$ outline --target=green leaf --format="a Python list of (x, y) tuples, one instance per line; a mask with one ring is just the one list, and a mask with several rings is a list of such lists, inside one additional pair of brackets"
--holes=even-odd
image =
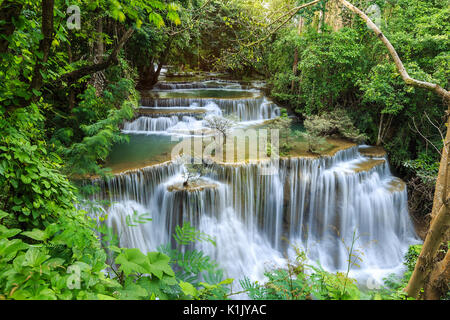
[(131, 283), (126, 284), (123, 290), (119, 290), (120, 294), (120, 299), (125, 300), (138, 300), (147, 296), (148, 296), (148, 294), (146, 290), (140, 286), (134, 283), (130, 282)]
[(201, 282), (199, 284), (209, 290), (213, 289), (218, 287), (218, 285), (212, 285), (207, 283)]
[(30, 184), (32, 180), (30, 177), (23, 175), (21, 175), (21, 179), (24, 184)]
[(119, 270), (123, 271), (126, 276), (127, 276), (133, 273), (151, 273), (149, 262), (148, 258), (138, 249), (134, 248), (130, 249), (123, 249), (122, 253), (118, 255), (115, 261), (116, 264), (120, 264)]
[(228, 285), (233, 283), (234, 279), (232, 278), (228, 278), (224, 280), (219, 283), (219, 285)]
[(2, 225), (0, 225), (0, 239), (9, 238), (10, 238), (18, 234), (23, 230), (20, 229), (9, 229), (6, 227)]
[(5, 258), (6, 262), (14, 258), (18, 252), (19, 251), (23, 250), (28, 248), (29, 246), (18, 239), (14, 239), (10, 241), (5, 239), (1, 239), (0, 242), (0, 257), (1, 257)]
[(186, 282), (180, 281), (179, 285), (181, 288), (183, 293), (186, 295), (194, 297), (197, 296), (198, 292), (198, 290), (191, 284)]
[(31, 231), (26, 231), (22, 233), (24, 235), (35, 240), (40, 241), (45, 241), (47, 238), (47, 234), (43, 231), (38, 229), (34, 229)]
[(24, 261), (23, 265), (33, 267), (38, 267), (49, 258), (50, 258), (50, 256), (43, 253), (40, 249), (35, 247), (32, 247), (26, 252)]
[(168, 275), (172, 277), (176, 276), (175, 275), (174, 271), (172, 269), (169, 264), (170, 258), (166, 255), (159, 252), (151, 252), (147, 255), (149, 260), (152, 274), (156, 275), (160, 280), (163, 276), (163, 272)]
[(0, 219), (7, 217), (9, 214), (7, 212), (0, 210)]

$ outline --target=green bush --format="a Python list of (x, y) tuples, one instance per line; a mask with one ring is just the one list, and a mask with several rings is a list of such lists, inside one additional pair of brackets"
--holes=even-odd
[(354, 126), (353, 122), (345, 110), (338, 109), (331, 112), (324, 112), (319, 115), (313, 115), (309, 116), (305, 115), (304, 125), (309, 135), (315, 137), (320, 137), (333, 136), (348, 139), (360, 143), (364, 142), (368, 137), (360, 133), (358, 129)]

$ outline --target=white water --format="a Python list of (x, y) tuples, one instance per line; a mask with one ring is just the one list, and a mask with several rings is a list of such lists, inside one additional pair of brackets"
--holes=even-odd
[[(205, 127), (203, 119), (208, 116), (213, 115), (233, 116), (239, 121), (238, 125), (247, 125), (275, 118), (280, 114), (278, 106), (263, 97), (258, 98), (232, 99), (196, 98), (176, 98), (154, 99), (143, 99), (144, 106), (143, 109), (149, 109), (153, 111), (153, 116), (142, 116), (131, 122), (125, 122), (123, 132), (131, 134), (174, 134), (185, 133), (191, 131), (200, 130)], [(176, 87), (180, 86), (183, 87), (189, 84), (174, 84), (166, 83), (165, 85)], [(191, 114), (199, 110), (205, 112), (194, 118)], [(175, 113), (168, 116), (162, 114), (171, 110)]]
[(133, 133), (144, 132), (149, 133), (166, 132), (168, 129), (173, 128), (181, 123), (188, 128), (190, 124), (197, 122), (196, 118), (189, 116), (183, 116), (159, 117), (155, 118), (142, 116), (132, 122), (125, 122), (123, 130), (126, 133)]
[(270, 119), (278, 115), (278, 107), (274, 104), (268, 101), (266, 98), (261, 97), (259, 98), (229, 99), (199, 98), (170, 98), (144, 101), (147, 107), (160, 108), (184, 108), (193, 106), (202, 107), (213, 105), (217, 106), (225, 115), (234, 115), (242, 121)]
[[(262, 175), (258, 162), (235, 165), (213, 165), (213, 169), (206, 179), (213, 187), (191, 191), (184, 190), (172, 191), (169, 187), (183, 182), (181, 164), (167, 163), (117, 175), (108, 181), (96, 181), (102, 189), (95, 199), (108, 199), (114, 204), (108, 209), (109, 217), (107, 223), (120, 233), (122, 246), (139, 248), (144, 251), (155, 250), (158, 246), (171, 242), (175, 226), (187, 221), (203, 232), (215, 237), (217, 245), (201, 242), (196, 246), (217, 261), (230, 278), (241, 279), (245, 274), (252, 280), (263, 280), (263, 270), (285, 263), (284, 254), (294, 257), (292, 245), (297, 245), (304, 249), (312, 263), (320, 263), (325, 269), (333, 272), (346, 270), (348, 252), (346, 248), (351, 245), (353, 232), (358, 236), (354, 247), (363, 252), (360, 267), (353, 267), (350, 275), (360, 280), (363, 285), (368, 276), (379, 282), (391, 272), (400, 273), (403, 269), (403, 257), (409, 245), (418, 242), (407, 209), (407, 194), (405, 188), (393, 188), (392, 184), (398, 180), (391, 174), (387, 160), (367, 170), (356, 170), (357, 165), (370, 160), (359, 153), (358, 147), (352, 147), (333, 156), (316, 159), (298, 158), (279, 160), (279, 169), (272, 175)], [(189, 99), (185, 101), (178, 99), (166, 99), (162, 108), (159, 100), (151, 107), (164, 109), (178, 107), (207, 108), (206, 114), (233, 113), (245, 121), (268, 119), (277, 115), (278, 108), (264, 98), (249, 99)], [(146, 132), (171, 134), (203, 126), (202, 120), (179, 116), (169, 117), (141, 118), (125, 125), (124, 130), (134, 133)], [(135, 211), (149, 214), (153, 220), (147, 224), (129, 228), (125, 222), (126, 215), (131, 215)]]
[[(393, 178), (386, 163), (375, 167), (368, 171), (356, 172), (351, 169), (359, 162), (365, 160), (356, 147), (339, 152), (336, 156), (317, 159), (299, 159), (281, 160), (280, 168), (275, 175), (260, 175), (258, 164), (250, 164), (217, 166), (209, 181), (217, 187), (198, 191), (169, 191), (168, 187), (183, 181), (181, 174), (182, 166), (173, 164), (154, 166), (117, 176), (102, 185), (103, 193), (98, 197), (116, 202), (109, 210), (109, 224), (117, 229), (122, 236), (121, 246), (136, 247), (144, 251), (154, 250), (160, 245), (170, 242), (175, 226), (187, 221), (202, 231), (216, 237), (217, 247), (207, 243), (198, 243), (198, 248), (203, 250), (218, 262), (226, 271), (228, 276), (238, 279), (246, 275), (255, 280), (262, 280), (265, 267), (283, 264), (283, 252), (293, 253), (286, 240), (305, 249), (312, 262), (318, 262), (328, 271), (344, 271), (347, 266), (347, 246), (351, 245), (352, 235), (355, 230), (359, 237), (354, 247), (364, 252), (359, 268), (353, 268), (352, 275), (361, 280), (371, 276), (378, 281), (389, 273), (401, 271), (403, 258), (408, 246), (416, 241), (414, 230), (408, 214), (406, 190), (389, 190)], [(130, 228), (124, 223), (126, 215), (132, 214), (134, 210), (151, 214), (153, 221), (142, 226)]]

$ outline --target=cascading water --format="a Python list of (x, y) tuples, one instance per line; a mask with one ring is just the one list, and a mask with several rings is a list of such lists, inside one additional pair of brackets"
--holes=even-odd
[[(156, 98), (152, 95), (143, 97), (141, 111), (143, 115), (131, 122), (125, 122), (123, 129), (124, 133), (139, 134), (151, 134), (155, 133), (166, 134), (184, 134), (191, 130), (200, 130), (204, 125), (202, 119), (210, 115), (233, 116), (242, 122), (261, 121), (276, 118), (279, 114), (279, 107), (262, 96), (259, 91), (242, 89), (239, 84), (227, 82), (208, 82), (186, 83), (177, 84), (171, 83), (160, 84), (158, 88), (175, 88), (172, 90), (156, 91), (155, 96), (161, 95), (165, 98)], [(209, 97), (217, 94), (216, 84), (233, 98), (229, 99)], [(170, 92), (176, 92), (179, 97), (171, 97)], [(210, 88), (200, 91), (191, 88)], [(201, 97), (195, 97), (197, 92)], [(252, 98), (244, 98), (249, 95)], [(186, 91), (186, 87), (191, 89)], [(197, 111), (197, 116), (193, 116)]]
[(161, 117), (154, 118), (153, 117), (140, 117), (132, 122), (125, 122), (123, 130), (126, 133), (147, 133), (164, 132), (180, 123), (187, 125), (197, 122), (197, 119), (193, 117), (189, 116), (181, 116)]
[(201, 98), (183, 98), (147, 99), (142, 99), (142, 103), (147, 107), (160, 108), (177, 108), (188, 107), (194, 105), (198, 107), (205, 107), (213, 105), (217, 106), (226, 115), (234, 115), (241, 121), (264, 120), (271, 119), (279, 115), (279, 108), (274, 104), (268, 101), (266, 98), (261, 97), (259, 98), (237, 99), (223, 99)]
[[(191, 189), (182, 189), (184, 165), (170, 161), (157, 165), (118, 174), (108, 181), (96, 180), (102, 190), (95, 198), (111, 200), (107, 223), (115, 228), (121, 235), (120, 245), (150, 251), (163, 244), (170, 243), (175, 226), (187, 221), (203, 232), (216, 238), (216, 247), (209, 243), (200, 243), (195, 245), (217, 261), (226, 272), (228, 277), (239, 279), (246, 275), (252, 280), (263, 280), (264, 268), (285, 263), (283, 253), (293, 256), (292, 243), (303, 248), (312, 262), (318, 262), (328, 271), (346, 270), (348, 254), (346, 247), (351, 244), (353, 233), (358, 237), (354, 246), (365, 253), (359, 268), (354, 268), (351, 275), (361, 280), (370, 276), (378, 280), (392, 272), (401, 272), (403, 256), (410, 244), (418, 242), (407, 209), (407, 195), (405, 185), (391, 174), (386, 157), (372, 158), (361, 152), (364, 146), (356, 146), (339, 151), (333, 155), (316, 158), (290, 158), (275, 160), (265, 160), (267, 165), (276, 165), (277, 169), (271, 175), (261, 174), (261, 162), (212, 164), (200, 187)], [(278, 108), (264, 98), (250, 99), (188, 99), (184, 101), (168, 99), (162, 104), (167, 108), (186, 106), (201, 107), (215, 105), (224, 112), (234, 113), (243, 121), (266, 119), (273, 117)], [(137, 119), (134, 123), (126, 124), (123, 130), (138, 131), (142, 130), (169, 132), (181, 122), (191, 123), (177, 116), (160, 118)], [(128, 227), (124, 219), (135, 211), (149, 214), (153, 220), (149, 223), (135, 227)], [(159, 100), (150, 106), (159, 108), (161, 101)], [(190, 119), (193, 124), (202, 120)]]
[(168, 82), (161, 82), (155, 85), (154, 89), (159, 90), (187, 89), (202, 89), (213, 88), (236, 89), (242, 89), (242, 87), (239, 83), (234, 81), (218, 80), (210, 80), (208, 81), (204, 81), (182, 82), (176, 82), (172, 83)]

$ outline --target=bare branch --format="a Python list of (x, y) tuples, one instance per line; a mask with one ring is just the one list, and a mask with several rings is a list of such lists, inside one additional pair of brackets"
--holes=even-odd
[[(428, 121), (436, 128), (440, 135), (443, 142), (445, 141), (445, 138), (442, 132), (438, 126), (431, 120), (426, 112), (424, 112), (425, 115)], [(446, 152), (446, 147), (444, 143), (444, 152)]]
[(439, 148), (437, 148), (426, 136), (421, 133), (416, 124), (415, 121), (414, 117), (412, 117), (413, 122), (415, 129), (416, 132), (431, 145), (432, 145), (435, 150), (440, 154), (438, 155), (442, 155), (442, 154)]

